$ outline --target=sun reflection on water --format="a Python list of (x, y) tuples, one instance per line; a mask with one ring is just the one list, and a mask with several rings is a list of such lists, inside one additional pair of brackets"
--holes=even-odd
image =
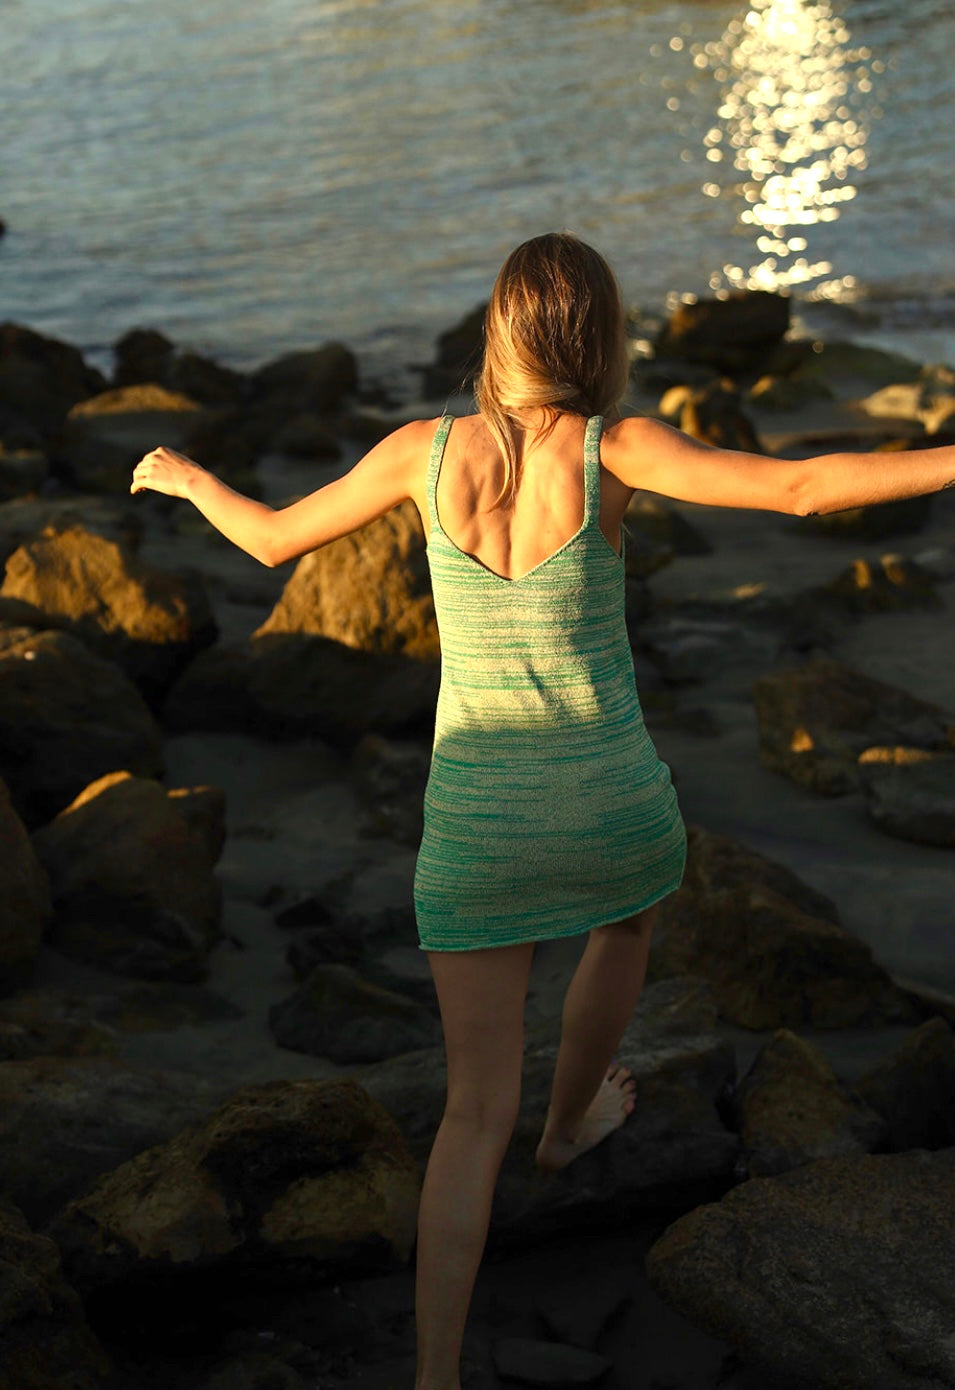
[(856, 175), (867, 167), (866, 145), (871, 120), (879, 114), (873, 99), (873, 77), (885, 69), (866, 46), (853, 45), (848, 28), (826, 0), (753, 0), (745, 17), (732, 20), (719, 40), (687, 45), (695, 68), (710, 73), (720, 88), (716, 121), (704, 136), (704, 149), (713, 173), (701, 189), (708, 198), (728, 197), (739, 203), (738, 221), (751, 232), (756, 260), (750, 266), (727, 264), (711, 276), (711, 288), (785, 289), (814, 282), (812, 298), (840, 297), (856, 283), (851, 275), (833, 278), (833, 265), (826, 259), (811, 259), (811, 228), (838, 219), (857, 192)]

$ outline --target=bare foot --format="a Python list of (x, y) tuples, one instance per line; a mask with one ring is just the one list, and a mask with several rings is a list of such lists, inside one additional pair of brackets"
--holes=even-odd
[(585, 1113), (580, 1129), (573, 1139), (549, 1132), (547, 1125), (536, 1152), (536, 1164), (547, 1171), (559, 1171), (582, 1154), (590, 1150), (622, 1125), (635, 1106), (635, 1094), (636, 1084), (628, 1070), (612, 1063), (593, 1100)]

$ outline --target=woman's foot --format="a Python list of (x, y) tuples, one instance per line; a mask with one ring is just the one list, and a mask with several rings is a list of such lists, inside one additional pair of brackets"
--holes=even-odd
[(547, 1123), (536, 1153), (536, 1164), (547, 1171), (558, 1171), (595, 1146), (622, 1125), (635, 1106), (635, 1093), (636, 1085), (627, 1069), (613, 1062), (586, 1112), (579, 1130), (573, 1138), (553, 1132)]

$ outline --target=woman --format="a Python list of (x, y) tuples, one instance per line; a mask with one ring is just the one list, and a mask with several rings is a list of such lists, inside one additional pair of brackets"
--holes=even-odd
[(535, 940), (588, 932), (588, 940), (567, 991), (550, 1103), (536, 1156), (541, 1168), (559, 1170), (621, 1125), (634, 1107), (634, 1081), (612, 1059), (643, 983), (655, 904), (681, 882), (686, 839), (669, 776), (642, 726), (625, 626), (621, 523), (636, 488), (698, 503), (810, 515), (929, 492), (955, 481), (955, 449), (831, 456), (793, 462), (710, 448), (655, 420), (616, 416), (629, 377), (623, 311), (614, 275), (598, 253), (568, 234), (549, 234), (524, 243), (509, 256), (496, 282), (486, 317), (485, 350), (474, 416), (408, 423), (376, 446), (348, 474), (280, 512), (238, 495), (186, 458), (162, 447), (136, 465), (132, 487), (186, 497), (226, 536), (270, 567), (288, 561), (361, 527), (411, 497), (426, 528), (442, 648), (442, 680), (415, 893), (420, 939), (434, 974), (448, 1055), (448, 1097), (422, 1186), (417, 1252), (418, 1390), (459, 1390), (459, 1358), (468, 1305), (486, 1237), (494, 1185), (519, 1107), (526, 988)]

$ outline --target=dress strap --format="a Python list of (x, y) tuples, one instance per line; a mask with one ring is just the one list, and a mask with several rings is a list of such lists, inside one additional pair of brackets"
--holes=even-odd
[(583, 523), (584, 527), (597, 522), (600, 510), (600, 443), (604, 418), (597, 414), (588, 419), (586, 427), (584, 447), (584, 480), (585, 502)]
[(432, 441), (427, 482), (427, 502), (429, 513), (430, 530), (434, 530), (438, 524), (438, 517), (436, 501), (436, 486), (448, 436), (455, 417), (446, 413), (439, 422)]

